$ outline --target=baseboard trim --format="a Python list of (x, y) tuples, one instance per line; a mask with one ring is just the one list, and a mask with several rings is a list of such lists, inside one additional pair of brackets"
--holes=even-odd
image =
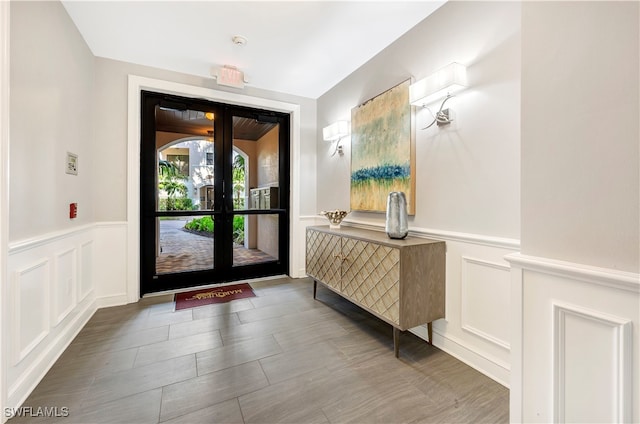
[[(466, 364), (484, 374), (505, 387), (509, 388), (509, 384), (510, 374), (509, 365), (502, 361), (479, 354), (465, 345), (462, 341), (450, 336), (445, 336), (438, 332), (434, 324), (433, 333), (433, 345)], [(427, 327), (421, 326), (408, 330), (412, 333), (426, 341), (428, 340)]]
[(120, 306), (129, 303), (127, 293), (122, 293), (120, 294), (107, 296), (96, 298), (96, 304), (98, 309), (115, 306)]

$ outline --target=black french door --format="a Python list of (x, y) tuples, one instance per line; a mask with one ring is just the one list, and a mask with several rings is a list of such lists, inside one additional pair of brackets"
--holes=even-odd
[(258, 277), (288, 273), (289, 240), (289, 114), (219, 103), (204, 100), (142, 91), (140, 203), (141, 295), (150, 293)]

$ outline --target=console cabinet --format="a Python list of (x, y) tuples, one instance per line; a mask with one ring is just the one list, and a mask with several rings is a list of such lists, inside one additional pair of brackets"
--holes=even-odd
[(393, 326), (394, 353), (399, 356), (399, 332), (420, 325), (427, 324), (429, 343), (432, 339), (432, 321), (445, 317), (445, 242), (412, 237), (401, 240), (390, 239), (382, 232), (346, 227), (334, 230), (327, 226), (307, 227), (306, 238), (306, 273), (314, 279), (314, 299), (318, 282)]

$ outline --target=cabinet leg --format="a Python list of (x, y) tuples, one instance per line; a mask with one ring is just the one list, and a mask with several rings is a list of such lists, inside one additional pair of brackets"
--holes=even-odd
[(317, 282), (315, 279), (313, 282), (313, 299), (316, 299), (317, 287)]
[(431, 345), (433, 345), (433, 337), (432, 326), (432, 322), (428, 322), (430, 323), (427, 323), (428, 337), (428, 343)]
[(396, 358), (399, 358), (399, 341), (400, 331), (397, 327), (393, 327), (393, 335), (394, 349), (394, 353)]

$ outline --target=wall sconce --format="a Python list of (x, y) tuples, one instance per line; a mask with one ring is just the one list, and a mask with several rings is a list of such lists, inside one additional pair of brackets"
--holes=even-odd
[(454, 62), (442, 68), (430, 76), (420, 80), (410, 86), (410, 104), (414, 106), (427, 107), (427, 105), (436, 102), (444, 97), (439, 109), (431, 123), (422, 129), (426, 129), (430, 127), (435, 123), (439, 126), (450, 124), (452, 120), (449, 109), (443, 109), (446, 102), (458, 92), (467, 87), (466, 72), (466, 66)]
[(348, 121), (336, 121), (330, 125), (323, 128), (323, 140), (332, 142), (336, 140), (336, 148), (331, 156), (333, 156), (337, 153), (343, 156), (343, 148), (340, 142), (342, 138), (348, 136), (350, 133), (350, 125)]

